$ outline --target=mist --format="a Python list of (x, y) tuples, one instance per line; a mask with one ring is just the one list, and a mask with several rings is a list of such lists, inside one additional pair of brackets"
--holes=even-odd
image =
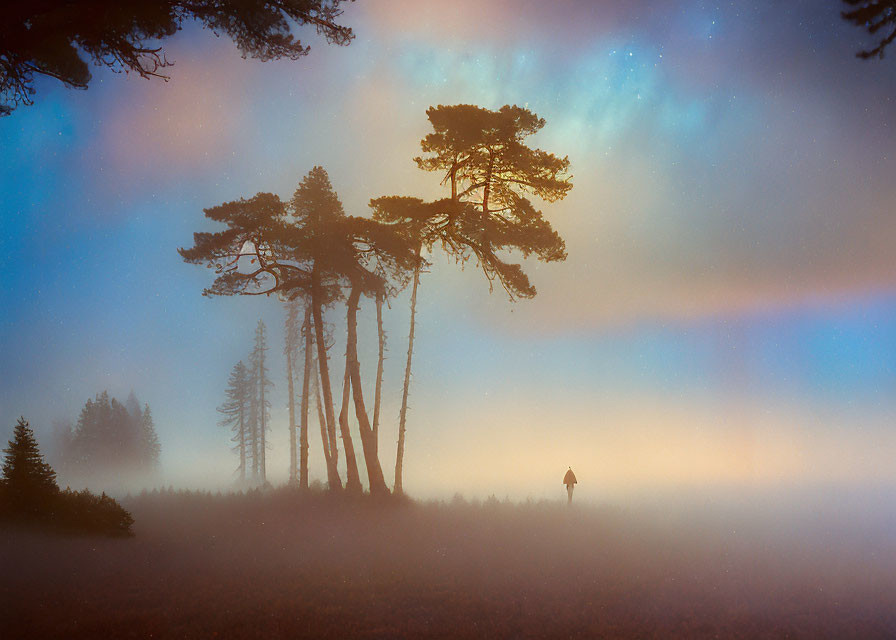
[(156, 7), (99, 0), (93, 4), (54, 2), (0, 11), (0, 309), (0, 442), (5, 442), (0, 483), (2, 637), (894, 637), (896, 602), (896, 273), (894, 197), (896, 78), (886, 31), (896, 25), (893, 0), (701, 6), (680, 2), (409, 2), (405, 0), (218, 3), (207, 10), (178, 1)]
[[(192, 494), (149, 495), (126, 502), (137, 520), (133, 541), (8, 537), (2, 561), (9, 571), (3, 600), (16, 612), (1, 625), (15, 635), (50, 636), (64, 629), (69, 637), (93, 637), (124, 628), (182, 637), (273, 635), (287, 637), (640, 637), (653, 634), (669, 637), (757, 636), (787, 634), (797, 637), (891, 637), (894, 627), (894, 510), (880, 511), (886, 500), (855, 502), (818, 494), (774, 502), (717, 496), (648, 504), (567, 505), (557, 502), (449, 501), (380, 508), (280, 493), (254, 498)], [(52, 616), (40, 607), (53, 602)]]

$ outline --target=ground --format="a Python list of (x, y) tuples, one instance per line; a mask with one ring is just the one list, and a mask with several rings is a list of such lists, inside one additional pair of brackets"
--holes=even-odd
[(683, 506), (663, 508), (572, 505), (556, 502), (513, 504), (499, 501), (389, 504), (329, 500), (323, 494), (304, 498), (283, 490), (273, 494), (236, 497), (164, 494), (123, 500), (136, 517), (135, 536), (123, 539), (61, 536), (17, 529), (1, 530), (0, 638), (15, 638), (717, 638), (896, 638), (896, 541), (890, 519), (858, 521), (803, 512), (782, 518), (781, 510), (750, 511), (739, 507)]

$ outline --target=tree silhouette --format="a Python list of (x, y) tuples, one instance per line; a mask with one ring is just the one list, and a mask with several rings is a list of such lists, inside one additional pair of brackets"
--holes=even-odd
[(331, 44), (347, 45), (353, 37), (352, 30), (337, 23), (344, 0), (133, 0), (125, 2), (118, 0), (31, 0), (5, 3), (0, 11), (0, 115), (9, 114), (17, 105), (32, 104), (35, 74), (56, 78), (69, 87), (86, 89), (91, 79), (87, 61), (120, 72), (133, 72), (144, 78), (166, 78), (161, 71), (170, 65), (159, 42), (179, 31), (186, 22), (195, 21), (217, 34), (227, 34), (244, 55), (264, 61), (281, 58), (298, 59), (310, 51), (293, 33), (295, 27), (310, 25)]
[(32, 430), (24, 417), (20, 417), (14, 428), (14, 437), (3, 451), (5, 455), (3, 467), (2, 486), (2, 496), (7, 507), (12, 513), (25, 514), (35, 514), (46, 510), (58, 493), (58, 487), (55, 480), (56, 475), (52, 468), (43, 459)]
[[(314, 373), (313, 362), (313, 342), (311, 322), (311, 309), (307, 303), (304, 308), (304, 318), (300, 329), (301, 347), (301, 352), (303, 356), (303, 367), (302, 390), (300, 409), (299, 458), (299, 487), (306, 490), (309, 485), (308, 458), (309, 450), (309, 411), (311, 378)], [(328, 448), (325, 453), (329, 453)]]
[(58, 443), (65, 448), (59, 454), (63, 476), (71, 475), (80, 479), (104, 483), (111, 480), (118, 481), (124, 476), (132, 477), (136, 471), (148, 477), (158, 470), (161, 447), (148, 404), (141, 410), (136, 396), (132, 392), (124, 405), (104, 391), (86, 402), (80, 413), (75, 429)]
[(87, 491), (58, 490), (55, 472), (43, 459), (32, 430), (24, 417), (20, 417), (14, 429), (14, 436), (3, 451), (5, 455), (0, 483), (0, 520), (23, 521), (71, 531), (117, 535), (131, 535), (132, 516), (113, 499), (105, 494), (97, 496)]
[(383, 317), (382, 312), (385, 299), (385, 292), (376, 291), (375, 299), (378, 343), (378, 351), (377, 370), (375, 380), (373, 419), (372, 425), (374, 449), (378, 457), (379, 429), (379, 423), (382, 393), (382, 387), (386, 346), (386, 335), (383, 322)]
[(286, 316), (284, 328), (284, 354), (286, 358), (287, 372), (287, 382), (289, 433), (290, 457), (288, 482), (290, 486), (297, 486), (299, 482), (298, 477), (298, 459), (297, 428), (295, 410), (295, 387), (296, 365), (295, 361), (302, 349), (303, 341), (300, 341), (299, 313), (300, 309), (298, 301), (292, 299), (286, 303)]
[(236, 364), (231, 372), (226, 391), (226, 401), (217, 409), (223, 416), (220, 425), (231, 428), (234, 445), (233, 450), (239, 454), (239, 465), (236, 471), (239, 475), (240, 482), (245, 484), (247, 467), (247, 451), (249, 412), (249, 404), (252, 391), (249, 374), (244, 364), (241, 360)]
[(855, 8), (841, 13), (842, 18), (864, 29), (877, 40), (877, 45), (869, 50), (863, 50), (857, 53), (858, 57), (865, 59), (873, 57), (883, 57), (885, 50), (896, 38), (896, 0), (842, 0), (848, 5)]
[[(336, 443), (331, 440), (328, 430), (328, 425), (323, 407), (321, 388), (320, 368), (317, 363), (317, 359), (313, 352), (315, 343), (313, 321), (310, 304), (306, 309), (306, 323), (303, 328), (305, 332), (306, 344), (306, 355), (311, 352), (312, 368), (311, 383), (314, 389), (315, 406), (320, 430), (322, 445), (322, 450), (325, 460), (328, 477), (328, 488), (332, 490), (342, 486), (335, 459), (338, 455), (336, 448)], [(335, 474), (335, 482), (339, 484), (334, 484), (333, 477)]]
[[(343, 207), (331, 185), (327, 172), (317, 165), (303, 179), (296, 191), (291, 202), (295, 226), (288, 230), (286, 244), (295, 248), (294, 256), (305, 258), (310, 276), (310, 300), (318, 363), (330, 453), (328, 473), (338, 477), (336, 442), (336, 419), (328, 361), (323, 314), (324, 308), (340, 297), (338, 273), (334, 268), (347, 248), (339, 234), (339, 222), (346, 217)], [(346, 461), (346, 490), (356, 492), (362, 490), (352, 438), (348, 425), (349, 374), (347, 365), (343, 380), (341, 411), (338, 420)], [(301, 288), (294, 287), (284, 284), (284, 288)]]
[[(410, 321), (408, 346), (401, 406), (399, 417), (399, 432), (393, 490), (400, 495), (403, 491), (402, 474), (407, 409), (416, 321), (416, 304), (421, 270), (425, 263), (422, 257), (422, 249), (425, 243), (430, 247), (439, 231), (450, 228), (449, 224), (440, 224), (443, 210), (453, 211), (454, 202), (425, 203), (418, 198), (392, 196), (375, 199), (370, 202), (374, 219), (385, 222), (403, 224), (409, 242), (416, 247), (410, 303)], [(452, 247), (449, 252), (459, 256), (459, 251), (455, 251), (456, 245), (450, 243), (454, 241), (445, 234), (445, 247)]]
[[(525, 108), (506, 105), (495, 111), (471, 105), (429, 107), (427, 115), (433, 129), (420, 143), (425, 155), (414, 159), (421, 169), (441, 172), (441, 184), (450, 187), (450, 198), (428, 203), (416, 198), (392, 196), (371, 200), (375, 220), (404, 224), (416, 242), (418, 258), (424, 246), (430, 250), (437, 244), (460, 264), (474, 257), (492, 289), (496, 280), (512, 300), (532, 297), (537, 293), (520, 265), (507, 262), (502, 255), (518, 251), (524, 258), (532, 255), (544, 262), (565, 260), (565, 242), (525, 196), (530, 193), (548, 202), (563, 199), (572, 187), (568, 159), (525, 145), (524, 140), (544, 127), (546, 121)], [(416, 299), (422, 261), (418, 260), (414, 274), (411, 298), (411, 318), (402, 402), (399, 417), (399, 433), (394, 487), (397, 493), (402, 491), (402, 472), (408, 398), (415, 330)]]
[(212, 285), (203, 290), (203, 295), (268, 295), (271, 291), (282, 288), (285, 283), (310, 285), (310, 278), (304, 266), (276, 260), (278, 254), (285, 253), (276, 240), (284, 235), (287, 224), (287, 208), (277, 195), (267, 193), (259, 193), (249, 199), (242, 199), (204, 209), (205, 217), (228, 226), (223, 232), (194, 232), (194, 246), (188, 249), (178, 249), (179, 253), (187, 263), (202, 264), (214, 269), (217, 276)]
[(260, 319), (256, 327), (254, 348), (249, 357), (250, 364), (249, 375), (253, 396), (250, 406), (253, 410), (254, 417), (252, 438), (253, 456), (253, 479), (259, 481), (263, 485), (267, 483), (266, 470), (267, 433), (269, 429), (269, 415), (270, 403), (266, 396), (266, 390), (274, 384), (269, 380), (266, 362), (266, 353), (268, 349), (266, 341), (266, 327)]
[[(388, 493), (379, 461), (376, 434), (366, 411), (357, 356), (357, 312), (361, 296), (385, 299), (417, 261), (403, 225), (347, 216), (323, 167), (315, 167), (304, 177), (288, 206), (275, 195), (265, 194), (207, 209), (206, 216), (227, 224), (228, 228), (217, 233), (194, 233), (194, 248), (178, 250), (186, 261), (214, 267), (218, 278), (203, 292), (208, 295), (250, 295), (273, 294), (306, 300), (306, 326), (313, 329), (318, 371), (313, 378), (322, 394), (318, 404), (326, 428), (321, 430), (330, 488), (340, 488), (336, 428), (338, 423), (346, 460), (346, 490), (359, 492), (362, 488), (348, 416), (352, 399), (360, 430), (363, 454), (372, 493)], [(324, 309), (343, 297), (343, 289), (347, 290), (347, 344), (340, 413), (337, 421), (330, 378)], [(311, 346), (310, 336), (306, 335), (306, 350)], [(381, 340), (383, 335), (381, 324), (377, 330)], [(311, 366), (306, 351), (306, 367)]]
[[(388, 225), (373, 220), (345, 215), (325, 170), (316, 166), (303, 181), (293, 200), (293, 212), (299, 224), (289, 230), (287, 244), (311, 255), (312, 307), (315, 328), (322, 327), (316, 291), (322, 282), (333, 288), (343, 285), (349, 290), (346, 309), (347, 335), (346, 358), (339, 422), (347, 463), (346, 490), (360, 489), (360, 479), (357, 473), (353, 443), (348, 425), (348, 402), (353, 399), (371, 493), (388, 493), (378, 456), (377, 439), (366, 410), (361, 384), (360, 367), (357, 357), (357, 311), (361, 296), (386, 297), (388, 281), (396, 281), (416, 260), (406, 240), (406, 234), (395, 225)], [(324, 394), (325, 410), (329, 408), (327, 373), (321, 367), (321, 377)], [(325, 360), (323, 335), (318, 335), (318, 362)]]
[(520, 251), (525, 258), (531, 254), (546, 262), (566, 259), (565, 245), (560, 236), (524, 196), (530, 193), (549, 203), (564, 198), (572, 187), (568, 159), (526, 146), (523, 141), (544, 127), (546, 121), (523, 107), (505, 105), (496, 111), (464, 104), (432, 107), (426, 111), (434, 130), (420, 142), (426, 156), (414, 159), (423, 170), (444, 172), (442, 183), (450, 185), (452, 205), (445, 220), (435, 230), (449, 247), (460, 247), (463, 260), (467, 249), (476, 257), (490, 285), (497, 279), (511, 298), (533, 297), (536, 292), (519, 265), (506, 263), (497, 255), (502, 251)]
[[(295, 197), (288, 207), (278, 196), (268, 193), (259, 193), (251, 198), (228, 202), (204, 210), (205, 216), (227, 226), (223, 231), (194, 233), (194, 247), (177, 250), (186, 262), (205, 265), (215, 270), (216, 277), (211, 286), (203, 289), (203, 295), (269, 295), (276, 292), (292, 291), (294, 295), (305, 294), (315, 321), (311, 325), (316, 336), (320, 374), (318, 383), (324, 390), (325, 423), (326, 429), (324, 443), (329, 485), (334, 491), (342, 487), (337, 464), (336, 431), (324, 336), (323, 307), (331, 304), (339, 292), (330, 282), (323, 282), (319, 272), (315, 273), (313, 238), (305, 238), (301, 228), (322, 209), (333, 215), (343, 215), (340, 204), (332, 199), (316, 202), (309, 200), (306, 214), (299, 220), (295, 214)], [(309, 186), (301, 186), (295, 193), (313, 195)], [(298, 242), (296, 246), (287, 245), (288, 240)]]
[[(348, 227), (343, 235), (354, 251), (349, 262), (345, 263), (342, 268), (350, 287), (347, 305), (347, 336), (346, 357), (356, 414), (358, 419), (371, 493), (388, 493), (378, 458), (377, 435), (370, 423), (364, 402), (357, 348), (357, 313), (361, 296), (366, 295), (380, 301), (389, 295), (389, 283), (401, 283), (404, 274), (413, 270), (419, 261), (406, 232), (397, 227), (362, 218), (347, 218)], [(378, 329), (380, 344), (383, 339), (382, 326), (380, 322)], [(382, 354), (378, 363), (378, 381), (381, 374)]]
[[(287, 361), (288, 396), (288, 406), (290, 429), (290, 459), (289, 484), (303, 489), (308, 489), (308, 419), (313, 358), (313, 339), (311, 335), (311, 309), (309, 301), (297, 296), (291, 299), (287, 296), (285, 303), (286, 312), (284, 353)], [(299, 409), (299, 422), (297, 425), (295, 403), (296, 395), (295, 384), (300, 368), (301, 361), (301, 385)], [(329, 447), (325, 447), (325, 453), (329, 455)]]

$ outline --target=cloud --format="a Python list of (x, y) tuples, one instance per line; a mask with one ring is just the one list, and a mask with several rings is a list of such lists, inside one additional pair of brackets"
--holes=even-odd
[[(852, 94), (850, 55), (828, 61), (832, 76), (826, 84), (804, 55), (775, 56), (793, 45), (780, 35), (796, 20), (793, 16), (757, 32), (757, 21), (775, 11), (767, 7), (736, 13), (630, 3), (559, 2), (417, 3), (387, 2), (350, 8), (359, 39), (348, 48), (318, 47), (304, 61), (257, 63), (241, 60), (232, 44), (199, 31), (195, 51), (176, 39), (170, 55), (177, 60), (169, 83), (112, 77), (116, 93), (98, 126), (99, 144), (88, 150), (86, 162), (101, 176), (96, 188), (120, 192), (203, 178), (234, 177), (235, 186), (221, 193), (221, 200), (270, 189), (288, 197), (302, 175), (315, 164), (323, 164), (352, 213), (364, 214), (368, 198), (390, 193), (439, 196), (438, 179), (417, 170), (411, 162), (428, 127), (424, 109), (438, 103), (525, 104), (548, 120), (534, 144), (572, 159), (575, 187), (566, 201), (543, 208), (567, 240), (570, 258), (562, 265), (528, 265), (541, 296), (517, 307), (515, 324), (567, 328), (612, 324), (645, 317), (687, 318), (846, 298), (896, 288), (891, 248), (896, 240), (896, 217), (890, 215), (893, 135), (886, 125), (894, 113), (883, 99), (893, 82)], [(468, 288), (469, 277), (452, 275), (448, 286), (472, 308), (496, 304)], [(502, 323), (506, 309), (501, 299), (494, 319)], [(830, 82), (846, 81), (849, 89), (833, 91)]]
[[(575, 187), (566, 202), (544, 208), (568, 241), (570, 258), (565, 265), (529, 265), (542, 299), (519, 306), (531, 310), (534, 326), (598, 326), (642, 317), (689, 318), (839, 300), (896, 289), (896, 271), (891, 248), (896, 240), (896, 216), (891, 215), (894, 136), (886, 124), (894, 116), (889, 101), (894, 81), (876, 68), (857, 66), (848, 29), (832, 11), (833, 27), (806, 6), (782, 13), (776, 4), (717, 9), (640, 3), (534, 2), (457, 3), (380, 3), (364, 17), (391, 46), (378, 54), (377, 83), (390, 88), (394, 110), (406, 123), (431, 103), (473, 102), (494, 108), (505, 103), (527, 104), (549, 121), (536, 144), (572, 158)], [(471, 308), (490, 304), (458, 287)], [(503, 322), (503, 306), (495, 320)]]
[(248, 99), (246, 83), (248, 65), (241, 60), (232, 47), (218, 46), (212, 51), (204, 52), (199, 59), (183, 56), (170, 71), (171, 78), (168, 82), (148, 81), (135, 77), (126, 78), (117, 89), (119, 94), (101, 129), (101, 153), (110, 165), (123, 172), (160, 172), (194, 171), (216, 163), (217, 157), (232, 150), (246, 124), (245, 115)]
[(424, 39), (439, 46), (463, 43), (484, 43), (501, 45), (513, 41), (540, 40), (555, 44), (572, 43), (621, 31), (641, 30), (648, 23), (660, 22), (675, 11), (675, 4), (661, 0), (657, 2), (625, 2), (578, 0), (558, 0), (548, 3), (531, 0), (498, 0), (484, 4), (473, 0), (459, 0), (449, 4), (438, 2), (406, 2), (402, 0), (386, 0), (368, 6), (364, 14), (364, 24), (357, 29), (362, 34), (365, 27), (372, 27), (381, 36), (394, 37), (397, 33)]

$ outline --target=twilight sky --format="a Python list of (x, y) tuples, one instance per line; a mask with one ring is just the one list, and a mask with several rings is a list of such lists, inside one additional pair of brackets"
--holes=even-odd
[[(285, 480), (287, 461), (282, 308), (275, 299), (207, 299), (199, 294), (213, 274), (182, 262), (175, 251), (207, 228), (201, 209), (266, 190), (288, 197), (313, 165), (324, 165), (349, 214), (366, 215), (369, 198), (390, 194), (439, 197), (438, 177), (418, 170), (412, 160), (428, 127), (424, 110), (436, 104), (525, 105), (548, 121), (533, 144), (571, 159), (574, 188), (565, 201), (542, 207), (566, 241), (570, 258), (560, 265), (526, 265), (540, 295), (512, 305), (469, 265), (464, 272), (436, 256), (420, 288), (417, 344), (405, 467), (405, 488), (414, 495), (560, 496), (562, 474), (572, 464), (585, 499), (660, 487), (786, 485), (816, 483), (892, 485), (896, 479), (896, 194), (896, 62), (857, 60), (863, 33), (840, 20), (838, 2), (595, 2), (358, 0), (343, 15), (358, 37), (348, 48), (331, 47), (309, 34), (312, 53), (302, 61), (243, 61), (230, 41), (190, 27), (164, 45), (175, 65), (168, 83), (96, 71), (88, 92), (67, 90), (54, 81), (39, 81), (36, 103), (0, 120), (0, 264), (4, 284), (0, 291), (0, 435), (6, 440), (18, 415), (25, 415), (45, 443), (54, 419), (75, 419), (86, 399), (105, 389), (122, 400), (132, 388), (152, 408), (162, 442), (166, 481), (191, 486), (224, 486), (236, 464), (216, 414), (231, 366), (248, 354), (257, 318), (269, 324), (274, 381), (271, 476)], [(388, 311), (389, 340), (381, 452), (387, 478), (391, 478), (408, 318), (407, 291)], [(362, 367), (373, 373), (376, 331), (365, 307)], [(319, 442), (311, 431), (312, 476), (324, 478)], [(338, 341), (330, 359), (342, 359)]]

